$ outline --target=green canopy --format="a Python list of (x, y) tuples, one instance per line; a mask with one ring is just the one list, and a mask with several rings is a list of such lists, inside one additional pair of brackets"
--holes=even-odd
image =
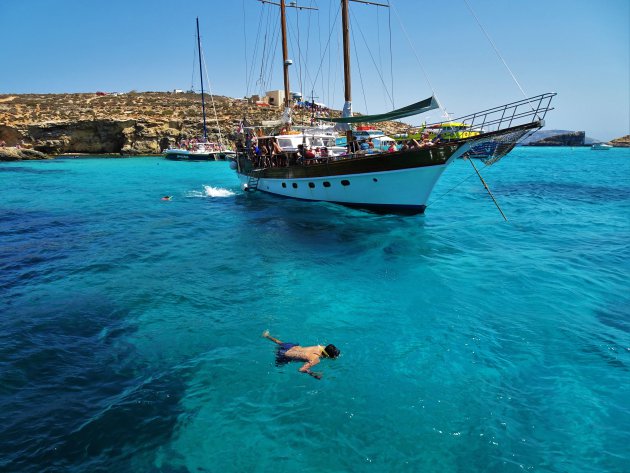
[(318, 118), (319, 120), (338, 123), (370, 123), (394, 120), (423, 113), (433, 109), (438, 108), (437, 102), (433, 96), (424, 100), (386, 113), (373, 115), (367, 115), (351, 117), (327, 118)]

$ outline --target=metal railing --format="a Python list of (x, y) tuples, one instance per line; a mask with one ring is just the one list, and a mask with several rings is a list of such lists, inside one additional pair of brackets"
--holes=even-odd
[(425, 126), (428, 128), (446, 128), (454, 122), (463, 124), (468, 126), (458, 131), (474, 131), (484, 133), (506, 129), (511, 127), (544, 120), (546, 113), (553, 109), (550, 105), (552, 99), (558, 94), (554, 93), (546, 93), (532, 97), (454, 119), (435, 123)]

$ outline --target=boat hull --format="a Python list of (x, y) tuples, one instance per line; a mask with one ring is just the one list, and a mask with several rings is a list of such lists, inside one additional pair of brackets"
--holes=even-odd
[[(433, 166), (387, 171), (304, 178), (260, 178), (256, 185), (257, 190), (279, 196), (308, 201), (323, 201), (381, 213), (416, 214), (423, 213), (431, 191), (446, 168), (447, 164)], [(238, 174), (243, 189), (247, 189), (250, 184), (250, 175)]]
[(248, 169), (249, 159), (240, 156), (237, 173), (243, 190), (256, 190), (279, 196), (308, 201), (323, 201), (380, 213), (409, 214), (423, 213), (433, 188), (450, 162), (468, 148), (460, 143), (422, 150), (361, 156), (305, 166), (296, 166), (255, 169)]
[(164, 154), (165, 159), (180, 161), (224, 161), (229, 159), (236, 153), (232, 152), (224, 152), (220, 151), (214, 152), (190, 152), (186, 150), (167, 150)]

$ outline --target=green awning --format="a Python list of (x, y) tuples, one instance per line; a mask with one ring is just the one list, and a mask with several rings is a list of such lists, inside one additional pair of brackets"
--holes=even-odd
[(373, 115), (367, 115), (351, 117), (327, 118), (318, 118), (319, 120), (338, 123), (370, 123), (394, 120), (423, 113), (438, 108), (437, 102), (433, 96), (424, 100), (386, 113)]

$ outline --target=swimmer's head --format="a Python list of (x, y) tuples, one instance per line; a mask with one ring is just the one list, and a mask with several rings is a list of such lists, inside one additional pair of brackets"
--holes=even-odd
[(331, 358), (336, 358), (339, 356), (340, 352), (334, 345), (330, 344), (325, 347), (323, 351), (326, 357)]

